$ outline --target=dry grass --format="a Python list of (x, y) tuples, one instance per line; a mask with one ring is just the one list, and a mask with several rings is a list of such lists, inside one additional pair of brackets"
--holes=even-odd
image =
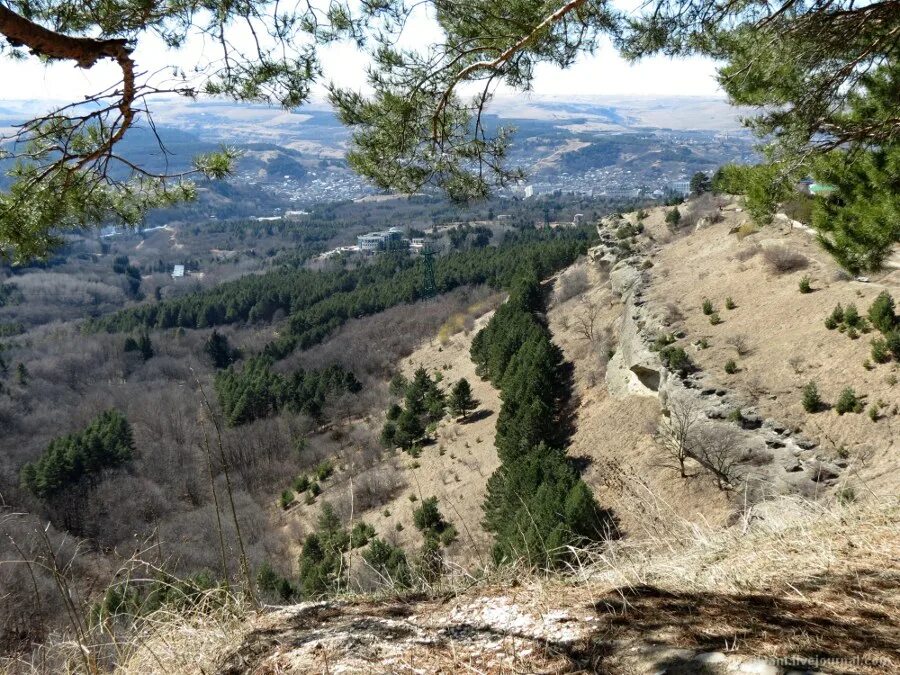
[(158, 612), (140, 623), (116, 670), (123, 673), (278, 672), (462, 672), (468, 666), (483, 672), (506, 672), (514, 668), (562, 672), (587, 665), (618, 673), (627, 665), (645, 673), (658, 663), (654, 655), (662, 647), (697, 652), (724, 650), (730, 660), (791, 658), (858, 659), (841, 672), (880, 674), (900, 665), (895, 652), (900, 581), (895, 569), (900, 543), (897, 501), (828, 506), (797, 499), (784, 499), (748, 510), (739, 522), (724, 530), (685, 521), (672, 512), (670, 532), (640, 542), (614, 542), (603, 550), (579, 551), (569, 576), (546, 576), (511, 566), (476, 579), (460, 576), (428, 594), (347, 597), (338, 602), (304, 604), (274, 612), (254, 613), (240, 606), (205, 615)]

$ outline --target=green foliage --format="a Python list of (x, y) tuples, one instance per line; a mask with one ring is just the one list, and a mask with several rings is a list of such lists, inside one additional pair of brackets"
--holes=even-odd
[(713, 314), (715, 310), (712, 301), (708, 299), (704, 299), (702, 303), (702, 308), (703, 314), (709, 316)]
[(606, 517), (562, 450), (551, 444), (559, 439), (555, 408), (562, 391), (559, 374), (562, 358), (560, 351), (551, 341), (548, 330), (534, 315), (543, 308), (538, 276), (532, 272), (524, 272), (513, 285), (508, 300), (497, 310), (489, 323), (473, 339), (470, 353), (479, 373), (500, 388), (503, 404), (498, 417), (495, 443), (501, 462), (500, 468), (490, 477), (484, 507), (485, 527), (495, 535), (494, 557), (497, 561), (522, 559), (542, 567), (553, 567), (569, 560), (570, 552), (565, 547), (603, 538)]
[(314, 599), (324, 597), (333, 593), (341, 583), (347, 584), (347, 579), (341, 576), (348, 571), (342, 557), (351, 550), (365, 546), (374, 536), (374, 528), (362, 522), (356, 524), (351, 532), (341, 525), (339, 518), (330, 504), (324, 503), (317, 522), (316, 532), (307, 537), (302, 548), (299, 563), (299, 577), (297, 587), (298, 594), (307, 599)]
[(868, 318), (871, 324), (878, 330), (884, 334), (891, 332), (898, 323), (898, 318), (895, 312), (895, 303), (891, 295), (886, 291), (882, 291), (876, 298), (868, 311)]
[(282, 509), (286, 510), (294, 503), (295, 499), (294, 494), (292, 490), (284, 490), (280, 496), (279, 503)]
[(382, 429), (380, 439), (383, 446), (389, 448), (399, 447), (411, 451), (425, 435), (433, 432), (433, 427), (445, 414), (446, 402), (444, 393), (438, 386), (439, 374), (432, 378), (423, 367), (418, 367), (411, 381), (402, 380), (406, 385), (401, 389), (398, 383), (392, 390), (404, 397), (404, 407), (393, 403), (387, 413), (387, 420)]
[(324, 460), (318, 464), (315, 469), (315, 476), (319, 482), (324, 482), (333, 475), (334, 468), (330, 460)]
[(134, 444), (131, 429), (125, 417), (117, 411), (109, 410), (101, 414), (82, 430), (53, 440), (38, 460), (23, 466), (21, 473), (22, 485), (36, 496), (47, 499), (70, 487), (74, 486), (85, 480), (95, 480), (103, 470), (119, 466), (130, 460), (134, 452)]
[(478, 402), (472, 394), (471, 385), (464, 377), (455, 384), (451, 391), (449, 406), (451, 413), (456, 416), (462, 416), (464, 420), (469, 413), (477, 408)]
[(666, 224), (672, 229), (677, 229), (681, 221), (681, 214), (677, 206), (672, 209), (666, 212), (665, 219)]
[(725, 305), (726, 309), (731, 310), (735, 309), (737, 306), (735, 302), (732, 298), (731, 296), (728, 296), (725, 301)]
[(306, 474), (302, 474), (297, 476), (292, 483), (292, 489), (298, 493), (302, 493), (309, 489), (310, 485), (310, 479)]
[(690, 181), (690, 190), (693, 195), (700, 195), (710, 191), (712, 188), (712, 182), (709, 176), (704, 171), (698, 171), (693, 174)]
[(857, 153), (852, 156), (843, 151), (834, 151), (818, 161), (814, 171), (818, 180), (836, 187), (835, 193), (818, 198), (814, 204), (812, 223), (824, 248), (832, 254), (839, 264), (853, 274), (878, 270), (894, 245), (900, 240), (900, 193), (897, 189), (896, 178), (900, 164), (900, 145), (896, 142), (877, 149)]
[(130, 337), (126, 338), (124, 345), (124, 350), (126, 353), (131, 352), (138, 352), (142, 359), (146, 361), (153, 357), (155, 352), (153, 348), (151, 340), (147, 332), (142, 332), (137, 339)]
[(738, 372), (738, 368), (736, 363), (733, 359), (729, 359), (724, 365), (724, 369), (727, 374), (734, 374)]
[(409, 587), (412, 582), (412, 576), (407, 557), (402, 548), (393, 545), (381, 539), (375, 538), (371, 542), (367, 550), (363, 551), (362, 556), (368, 565), (390, 586), (401, 588)]
[(278, 574), (271, 566), (268, 562), (263, 562), (258, 571), (256, 577), (257, 588), (263, 593), (276, 597), (283, 601), (291, 600), (296, 595), (296, 590), (288, 579)]
[(862, 319), (855, 305), (851, 303), (843, 310), (843, 323), (849, 328), (860, 328)]
[[(321, 272), (286, 267), (260, 275), (251, 275), (198, 292), (155, 303), (144, 304), (106, 316), (91, 323), (92, 328), (116, 332), (129, 331), (138, 328), (203, 328), (235, 323), (270, 321), (278, 310), (289, 313), (289, 320), (278, 339), (266, 346), (265, 354), (280, 359), (296, 348), (305, 349), (319, 343), (350, 318), (372, 315), (402, 303), (423, 298), (421, 263), (405, 254), (380, 255), (373, 263), (355, 268)], [(506, 236), (503, 245), (452, 253), (435, 259), (435, 276), (438, 292), (443, 293), (466, 284), (486, 284), (496, 287), (509, 285), (522, 264), (533, 264), (543, 277), (570, 264), (585, 251), (595, 231), (587, 227), (548, 231), (530, 231)]]
[(235, 426), (266, 417), (285, 407), (295, 412), (302, 412), (315, 418), (319, 418), (328, 396), (344, 392), (357, 393), (361, 386), (353, 374), (336, 365), (330, 366), (318, 371), (307, 371), (299, 370), (287, 377), (272, 371), (272, 358), (263, 356), (249, 358), (239, 372), (233, 365), (215, 375), (215, 387), (219, 402), (229, 424)]
[(213, 365), (217, 369), (221, 369), (226, 368), (241, 357), (239, 350), (230, 348), (227, 336), (214, 329), (204, 345), (204, 351), (210, 359)]
[(717, 312), (713, 312), (709, 317), (710, 324), (715, 326), (720, 324), (723, 322), (720, 316)]
[(420, 506), (413, 510), (413, 521), (416, 529), (420, 531), (426, 539), (435, 539), (445, 546), (450, 544), (456, 539), (456, 529), (446, 521), (437, 506), (437, 498), (432, 496), (423, 500)]
[(871, 343), (871, 353), (872, 361), (879, 364), (885, 363), (890, 360), (890, 351), (886, 340), (881, 338), (874, 338)]
[(895, 360), (900, 361), (900, 329), (896, 329), (884, 335), (887, 348), (892, 354)]
[(689, 356), (683, 348), (670, 346), (663, 349), (660, 353), (664, 363), (669, 370), (683, 376), (692, 371), (695, 367)]
[(807, 294), (812, 292), (811, 279), (807, 276), (805, 276), (800, 279), (799, 284), (799, 290), (801, 294)]
[(836, 412), (840, 415), (851, 412), (857, 413), (862, 412), (864, 405), (863, 401), (857, 395), (851, 387), (846, 387), (841, 393), (835, 405)]
[(844, 310), (841, 304), (838, 303), (833, 310), (830, 316), (837, 326), (838, 325), (844, 322)]
[(819, 393), (817, 385), (814, 381), (810, 381), (803, 389), (802, 398), (802, 403), (804, 410), (808, 413), (814, 413), (818, 412), (824, 408), (824, 404)]
[(715, 173), (712, 182), (713, 190), (720, 193), (743, 195), (746, 207), (756, 223), (763, 224), (768, 223), (774, 213), (779, 202), (787, 198), (792, 192), (791, 183), (783, 176), (781, 167), (769, 165), (758, 165), (754, 166), (729, 164), (719, 168)]
[(91, 606), (88, 619), (91, 625), (97, 625), (102, 622), (106, 623), (115, 618), (126, 618), (130, 620), (140, 616), (146, 616), (163, 608), (180, 611), (201, 606), (207, 611), (215, 606), (224, 607), (231, 597), (222, 584), (206, 571), (193, 574), (186, 578), (177, 578), (164, 572), (158, 572), (153, 579), (128, 579), (110, 586), (99, 601)]

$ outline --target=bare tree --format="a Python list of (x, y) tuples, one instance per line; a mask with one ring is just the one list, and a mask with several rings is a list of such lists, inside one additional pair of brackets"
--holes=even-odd
[(699, 423), (699, 416), (694, 402), (688, 399), (671, 401), (657, 431), (657, 440), (665, 456), (664, 466), (678, 470), (682, 478), (688, 477), (685, 464), (687, 459), (692, 456), (692, 451), (694, 440)]
[(595, 303), (584, 299), (581, 309), (574, 317), (574, 329), (579, 336), (589, 342), (593, 343), (597, 337), (596, 326), (599, 315), (599, 306)]
[(746, 335), (735, 335), (727, 339), (727, 343), (734, 348), (735, 351), (738, 356), (744, 356), (750, 353), (751, 349), (748, 341)]
[(692, 444), (692, 456), (713, 474), (720, 490), (731, 489), (739, 477), (739, 457), (740, 437), (738, 431), (733, 427), (722, 425), (710, 425), (701, 429), (695, 434)]

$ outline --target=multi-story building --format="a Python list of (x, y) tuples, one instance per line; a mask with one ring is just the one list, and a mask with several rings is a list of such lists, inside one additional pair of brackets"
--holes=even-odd
[(385, 231), (375, 232), (357, 236), (359, 250), (364, 253), (401, 248), (404, 243), (402, 231), (397, 228), (393, 227)]

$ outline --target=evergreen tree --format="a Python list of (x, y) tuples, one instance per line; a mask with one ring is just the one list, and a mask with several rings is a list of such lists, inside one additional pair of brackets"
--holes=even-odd
[(694, 173), (690, 181), (690, 190), (693, 195), (700, 195), (710, 191), (712, 187), (712, 182), (708, 175), (705, 172), (699, 171)]
[(878, 330), (884, 334), (890, 333), (898, 322), (898, 318), (895, 312), (895, 303), (891, 295), (886, 291), (882, 291), (875, 299), (868, 312), (868, 318), (872, 325)]
[(17, 383), (22, 386), (27, 386), (30, 376), (29, 372), (25, 364), (20, 362), (17, 366), (16, 375)]
[(215, 368), (220, 369), (226, 368), (234, 362), (238, 357), (237, 351), (231, 349), (227, 337), (214, 329), (204, 346), (204, 350), (211, 360)]
[(489, 323), (473, 340), (471, 353), (480, 373), (500, 387), (503, 404), (498, 417), (495, 443), (502, 465), (488, 480), (488, 493), (484, 503), (485, 527), (495, 535), (494, 555), (497, 561), (524, 559), (532, 564), (549, 567), (563, 563), (569, 554), (568, 547), (603, 538), (608, 517), (598, 506), (563, 451), (554, 448), (551, 442), (556, 436), (556, 406), (561, 390), (558, 373), (562, 358), (558, 348), (551, 342), (546, 327), (534, 316), (541, 304), (540, 286), (535, 275), (526, 274), (519, 277), (506, 303), (497, 310)]
[(471, 386), (467, 380), (463, 378), (452, 388), (449, 406), (452, 414), (456, 416), (462, 416), (464, 420), (469, 413), (477, 408), (478, 402), (472, 394)]
[(137, 349), (145, 362), (154, 356), (154, 351), (151, 340), (148, 333), (144, 332), (139, 336), (137, 343)]
[(79, 484), (82, 480), (94, 478), (105, 469), (119, 466), (133, 458), (134, 446), (131, 428), (124, 416), (117, 411), (111, 410), (102, 413), (83, 430), (53, 440), (38, 460), (27, 464), (22, 468), (21, 476), (24, 487), (37, 496), (45, 499), (50, 498), (68, 488)]
[(681, 219), (681, 215), (680, 211), (676, 205), (674, 208), (666, 212), (665, 218), (665, 222), (673, 229), (677, 228), (680, 223)]

